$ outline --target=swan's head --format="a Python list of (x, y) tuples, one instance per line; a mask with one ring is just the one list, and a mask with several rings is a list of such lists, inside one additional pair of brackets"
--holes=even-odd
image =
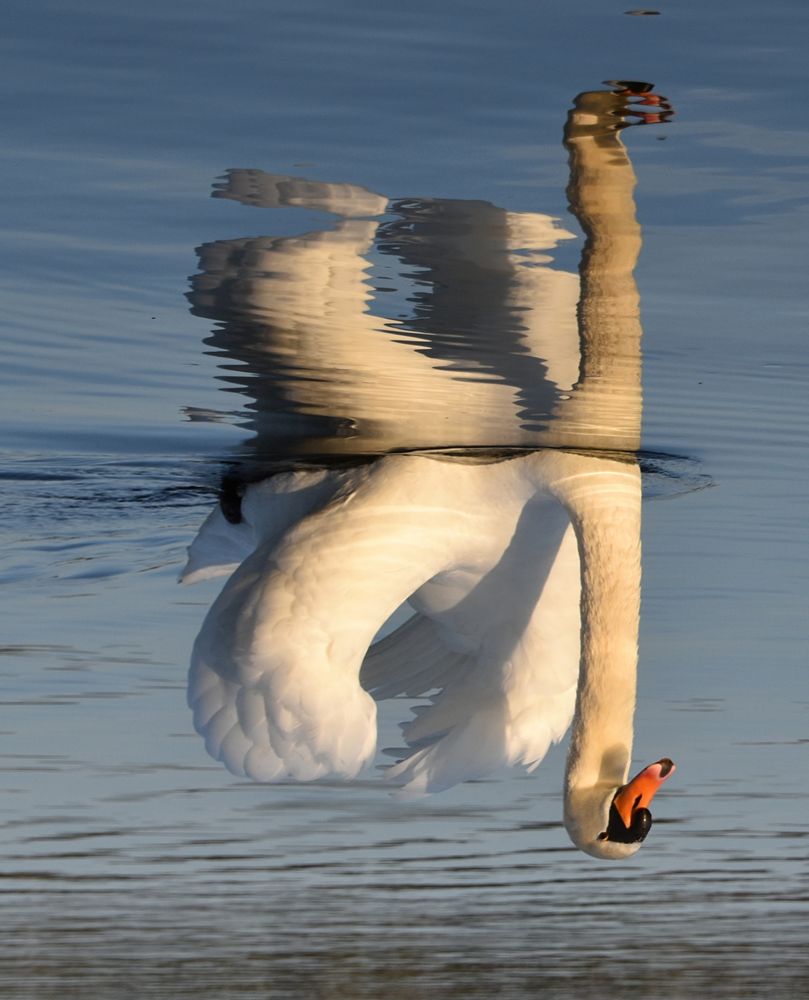
[(652, 818), (649, 806), (660, 785), (675, 772), (675, 765), (669, 758), (663, 758), (645, 768), (627, 783), (617, 788), (598, 784), (590, 788), (569, 789), (565, 804), (565, 826), (574, 844), (588, 854), (602, 859), (615, 860), (626, 858), (636, 853), (651, 828)]

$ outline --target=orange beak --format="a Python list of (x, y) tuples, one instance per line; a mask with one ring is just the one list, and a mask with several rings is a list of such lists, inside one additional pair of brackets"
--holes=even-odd
[(675, 765), (670, 759), (664, 758), (659, 761), (649, 765), (618, 791), (614, 799), (614, 804), (627, 829), (631, 827), (633, 814), (637, 808), (648, 808), (655, 794), (664, 781), (675, 771)]

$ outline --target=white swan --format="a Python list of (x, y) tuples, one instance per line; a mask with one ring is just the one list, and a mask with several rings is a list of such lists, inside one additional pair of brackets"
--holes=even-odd
[[(286, 473), (248, 488), (242, 503), (243, 523), (231, 526), (217, 508), (191, 548), (185, 582), (236, 568), (209, 612), (193, 650), (188, 699), (209, 753), (234, 773), (260, 781), (355, 776), (373, 757), (376, 746), (376, 706), (360, 682), (378, 697), (434, 695), (403, 730), (410, 751), (386, 775), (412, 792), (434, 792), (510, 763), (534, 767), (574, 719), (565, 790), (565, 823), (573, 841), (586, 852), (605, 858), (625, 857), (635, 851), (648, 828), (648, 805), (655, 788), (674, 768), (662, 762), (643, 772), (643, 786), (625, 786), (632, 746), (640, 577), (640, 475), (636, 464), (562, 452), (541, 452), (499, 462), (470, 464), (413, 456), (388, 456), (371, 465), (347, 471)], [(380, 625), (408, 598), (418, 614), (365, 655)], [(622, 823), (609, 815), (614, 801)]]
[[(352, 470), (283, 473), (246, 489), (237, 526), (215, 509), (191, 548), (184, 581), (232, 572), (196, 639), (189, 678), (189, 702), (209, 752), (234, 772), (261, 781), (355, 776), (375, 755), (377, 699), (401, 694), (428, 699), (404, 727), (405, 751), (386, 776), (411, 792), (433, 792), (509, 763), (534, 767), (573, 722), (565, 785), (565, 825), (575, 845), (600, 858), (622, 858), (635, 852), (649, 829), (651, 796), (675, 768), (666, 757), (627, 781), (632, 745), (640, 584), (640, 474), (636, 462), (562, 451), (542, 451), (496, 462), (454, 461), (423, 456), (389, 456)], [(579, 309), (582, 377), (554, 428), (559, 443), (575, 442), (589, 426), (594, 442), (635, 450), (640, 426), (640, 322), (632, 272), (641, 241), (632, 199), (634, 175), (616, 130), (617, 95), (580, 94), (565, 135), (571, 158), (570, 203), (587, 234)], [(389, 636), (370, 646), (381, 625), (406, 600), (417, 614)]]

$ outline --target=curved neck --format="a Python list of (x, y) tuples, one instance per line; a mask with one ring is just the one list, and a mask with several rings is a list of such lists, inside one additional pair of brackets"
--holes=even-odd
[(603, 786), (613, 788), (625, 783), (631, 758), (638, 654), (641, 566), (641, 476), (637, 465), (577, 456), (579, 468), (560, 483), (556, 491), (569, 511), (578, 542), (581, 570), (581, 651), (577, 698), (566, 770), (566, 795)]

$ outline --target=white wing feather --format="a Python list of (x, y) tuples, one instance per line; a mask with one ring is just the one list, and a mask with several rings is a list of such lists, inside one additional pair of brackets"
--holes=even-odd
[(232, 573), (238, 566), (255, 548), (256, 539), (252, 528), (245, 523), (233, 524), (227, 521), (218, 504), (202, 525), (188, 550), (188, 559), (179, 577), (179, 582), (186, 585)]
[(437, 625), (424, 615), (416, 614), (388, 636), (376, 642), (369, 650), (362, 665), (360, 680), (363, 687), (378, 701), (400, 696), (415, 698), (434, 690), (446, 687), (452, 677), (461, 674), (469, 667), (470, 659), (466, 654), (451, 650), (442, 639)]
[(361, 662), (379, 626), (421, 584), (451, 562), (455, 551), (471, 536), (465, 517), (456, 510), (448, 511), (441, 502), (424, 503), (424, 478), (412, 464), (400, 461), (396, 477), (358, 470), (324, 477), (317, 499), (331, 496), (326, 506), (300, 519), (279, 536), (277, 517), (256, 528), (257, 520), (268, 515), (261, 497), (249, 489), (242, 510), (265, 540), (233, 573), (209, 612), (194, 646), (187, 690), (196, 728), (205, 736), (207, 751), (234, 772), (260, 781), (283, 777), (307, 780), (332, 775), (351, 778), (372, 758), (376, 744), (376, 706), (358, 682)]
[(231, 574), (255, 549), (259, 542), (278, 538), (292, 525), (317, 505), (323, 502), (339, 487), (339, 479), (323, 470), (280, 473), (249, 488), (244, 498), (242, 509), (242, 521), (237, 524), (228, 522), (218, 504), (202, 525), (188, 551), (188, 560), (179, 577), (179, 582), (188, 585), (204, 580)]
[[(194, 646), (189, 681), (189, 703), (209, 753), (235, 773), (263, 782), (288, 777), (305, 780), (327, 776), (352, 777), (372, 758), (377, 742), (375, 698), (433, 694), (402, 727), (407, 749), (387, 776), (410, 792), (433, 792), (511, 763), (534, 766), (567, 729), (574, 707), (579, 650), (579, 567), (575, 541), (563, 508), (546, 494), (539, 500), (513, 464), (464, 467), (420, 458), (393, 457), (352, 472), (289, 474), (249, 488), (242, 504), (246, 527), (261, 542), (234, 572), (211, 609)], [(380, 624), (408, 597), (418, 614), (367, 652)]]

